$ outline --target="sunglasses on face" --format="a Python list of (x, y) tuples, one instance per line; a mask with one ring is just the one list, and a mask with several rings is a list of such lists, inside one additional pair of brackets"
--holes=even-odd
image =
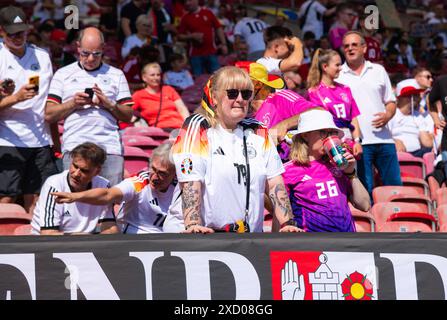
[(228, 89), (226, 90), (228, 99), (233, 100), (237, 99), (238, 95), (239, 97), (239, 92), (240, 92), (243, 99), (244, 100), (248, 100), (252, 97), (253, 91), (251, 90), (245, 89), (247, 90), (232, 89)]
[(360, 43), (351, 43), (349, 44), (344, 44), (344, 49), (349, 49), (351, 47), (355, 49), (356, 48), (360, 47)]
[(91, 55), (95, 58), (97, 58), (101, 56), (102, 56), (103, 52), (101, 51), (94, 51), (92, 52), (84, 50), (81, 50), (80, 53), (81, 56), (84, 57), (89, 57)]
[(25, 32), (23, 31), (15, 33), (10, 34), (8, 33), (7, 32), (7, 37), (10, 38), (20, 38), (24, 36)]
[(324, 130), (319, 130), (319, 134), (321, 139), (325, 139), (329, 137), (330, 136), (338, 136), (338, 131), (334, 130), (326, 130), (322, 129)]

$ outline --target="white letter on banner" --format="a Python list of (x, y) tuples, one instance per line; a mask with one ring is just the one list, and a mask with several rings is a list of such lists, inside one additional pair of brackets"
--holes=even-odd
[(142, 262), (144, 269), (145, 273), (146, 291), (146, 300), (151, 300), (153, 299), (152, 290), (153, 290), (152, 285), (152, 267), (154, 262), (157, 258), (162, 257), (164, 256), (164, 252), (130, 252), (129, 255), (138, 259)]
[(171, 256), (176, 256), (181, 258), (185, 264), (187, 292), (187, 299), (192, 300), (211, 300), (211, 289), (209, 269), (209, 261), (218, 261), (227, 265), (233, 273), (236, 287), (236, 300), (260, 300), (260, 283), (258, 275), (255, 269), (248, 259), (239, 254), (228, 252), (171, 252)]
[(395, 279), (396, 295), (396, 300), (417, 300), (418, 298), (415, 264), (417, 262), (427, 263), (433, 265), (438, 271), (441, 276), (445, 295), (447, 294), (447, 259), (441, 256), (424, 254), (381, 254), (380, 257), (389, 259), (393, 265)]
[(87, 300), (119, 300), (118, 296), (104, 272), (93, 254), (88, 252), (84, 252), (80, 253), (54, 253), (52, 257), (62, 260), (68, 268), (71, 271), (75, 266), (78, 272), (77, 277), (78, 281), (77, 285), (84, 295)]
[(36, 300), (36, 290), (35, 267), (35, 254), (0, 254), (0, 264), (4, 264), (12, 266), (22, 272), (26, 279), (31, 292), (31, 296), (32, 300)]

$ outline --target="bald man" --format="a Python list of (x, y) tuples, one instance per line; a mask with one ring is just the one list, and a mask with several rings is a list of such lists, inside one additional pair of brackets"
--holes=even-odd
[(107, 159), (102, 168), (100, 175), (109, 180), (112, 186), (118, 183), (123, 179), (124, 164), (123, 153), (119, 132), (118, 121), (130, 122), (132, 114), (132, 102), (128, 84), (122, 71), (102, 62), (104, 43), (104, 37), (100, 30), (93, 27), (89, 27), (81, 31), (77, 44), (79, 57), (80, 60), (58, 70), (53, 77), (50, 87), (45, 110), (45, 117), (48, 122), (53, 123), (64, 120), (64, 130), (62, 138), (62, 146), (64, 170), (68, 170), (70, 163), (69, 153), (79, 144), (85, 142), (93, 142), (107, 151)]

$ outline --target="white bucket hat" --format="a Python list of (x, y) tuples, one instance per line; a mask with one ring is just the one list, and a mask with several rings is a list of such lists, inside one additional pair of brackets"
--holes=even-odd
[(298, 125), (297, 129), (296, 134), (300, 134), (312, 131), (323, 129), (333, 129), (338, 131), (339, 138), (343, 138), (344, 134), (343, 130), (337, 127), (334, 122), (332, 114), (328, 111), (320, 109), (311, 109), (313, 110), (306, 111), (301, 114), (298, 120)]

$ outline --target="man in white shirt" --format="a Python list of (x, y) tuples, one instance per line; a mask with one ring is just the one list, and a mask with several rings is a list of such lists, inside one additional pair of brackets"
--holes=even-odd
[(118, 229), (116, 225), (112, 205), (95, 206), (81, 203), (66, 203), (59, 201), (57, 194), (67, 192), (81, 192), (92, 188), (105, 187), (109, 187), (109, 182), (104, 178), (97, 176), (106, 157), (105, 151), (96, 145), (88, 142), (78, 146), (70, 153), (71, 163), (69, 170), (63, 172), (52, 176), (47, 179), (42, 187), (42, 191), (35, 209), (32, 222), (32, 234), (37, 235), (54, 235), (95, 233), (97, 231), (103, 234), (117, 233)]
[(433, 147), (433, 135), (429, 132), (433, 130), (429, 126), (423, 115), (418, 112), (417, 108), (420, 98), (420, 93), (425, 90), (420, 88), (415, 79), (407, 79), (398, 83), (396, 87), (396, 94), (398, 98), (396, 114), (389, 122), (389, 127), (396, 144), (397, 151), (410, 153), (414, 156), (422, 158), (424, 154), (431, 151)]
[[(0, 202), (14, 202), (17, 196), (23, 195), (25, 208), (30, 214), (32, 212), (43, 182), (57, 171), (50, 145), (52, 144), (49, 125), (44, 120), (44, 113), (45, 101), (53, 72), (50, 58), (46, 51), (35, 46), (27, 44), (27, 31), (30, 27), (26, 22), (26, 16), (21, 8), (11, 6), (0, 9), (0, 34), (4, 41), (0, 46), (0, 78), (5, 84), (9, 83), (8, 90), (4, 91), (0, 100)], [(31, 77), (37, 80), (34, 85), (29, 83)]]
[[(178, 220), (183, 220), (180, 198), (180, 191), (175, 180), (175, 169), (174, 165), (169, 158), (171, 147), (171, 143), (165, 143), (157, 147), (153, 152), (149, 172), (143, 171), (136, 176), (126, 179), (117, 185), (111, 188), (98, 188), (80, 192), (69, 193), (65, 192), (55, 193), (58, 202), (67, 203), (77, 202), (92, 205), (110, 205), (114, 203), (122, 203), (120, 210), (118, 214), (118, 219), (123, 219), (122, 228), (122, 232), (131, 234), (152, 233), (158, 233), (163, 231), (162, 227), (169, 210), (173, 209), (175, 213), (172, 228), (179, 229), (175, 226)], [(171, 202), (175, 203), (175, 208), (171, 208)]]
[(104, 39), (103, 34), (96, 28), (90, 27), (81, 31), (78, 43), (79, 62), (75, 62), (58, 70), (51, 81), (45, 112), (46, 119), (52, 124), (64, 119), (63, 145), (62, 145), (64, 169), (68, 169), (69, 163), (68, 153), (80, 143), (87, 141), (93, 142), (104, 148), (107, 153), (107, 159), (100, 174), (110, 181), (111, 185), (115, 185), (122, 180), (124, 168), (123, 150), (119, 133), (118, 121), (130, 122), (132, 115), (132, 101), (127, 81), (122, 71), (102, 62)]
[(266, 47), (263, 57), (255, 61), (265, 66), (269, 74), (274, 74), (280, 76), (285, 72), (290, 71), (297, 70), (302, 63), (303, 57), (303, 46), (301, 40), (296, 37), (294, 37), (291, 30), (287, 28), (278, 26), (271, 26), (264, 30), (264, 40)]
[(322, 35), (324, 31), (323, 24), (323, 18), (331, 15), (335, 13), (336, 7), (335, 5), (332, 9), (328, 9), (324, 6), (328, 0), (322, 0), (318, 1), (312, 0), (306, 0), (301, 6), (298, 15), (300, 20), (301, 28), (301, 34), (304, 35), (308, 31), (314, 32), (316, 40), (319, 40)]
[(343, 48), (346, 60), (336, 81), (342, 84), (349, 86), (360, 110), (358, 119), (363, 137), (363, 155), (358, 164), (358, 176), (371, 196), (374, 183), (374, 176), (373, 165), (378, 169), (383, 185), (402, 185), (398, 160), (394, 141), (387, 125), (396, 112), (396, 101), (388, 74), (382, 66), (365, 60), (364, 55), (367, 49), (365, 39), (361, 33), (354, 31), (348, 31), (343, 38)]
[(265, 22), (259, 19), (254, 18), (250, 17), (245, 17), (238, 21), (234, 28), (235, 43), (235, 47), (238, 48), (239, 42), (243, 39), (248, 45), (248, 61), (255, 61), (263, 56), (265, 48), (265, 44), (263, 38), (263, 30), (269, 26)]

